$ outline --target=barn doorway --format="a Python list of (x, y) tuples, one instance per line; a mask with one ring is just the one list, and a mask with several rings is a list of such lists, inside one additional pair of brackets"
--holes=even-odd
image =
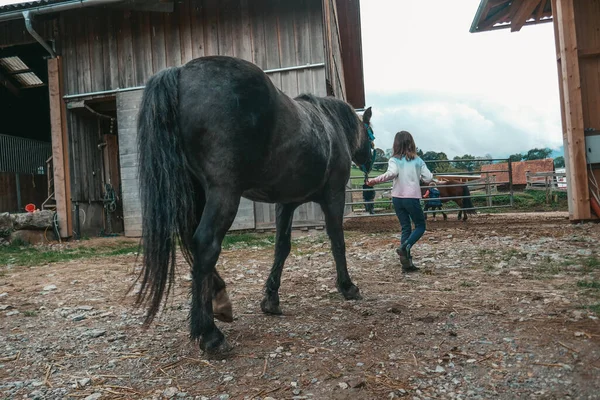
[(25, 205), (30, 203), (41, 209), (49, 196), (49, 179), (47, 162), (52, 154), (51, 143), (51, 133), (47, 57), (48, 53), (40, 44), (34, 44), (13, 46), (0, 49), (0, 124), (0, 212), (23, 212)]
[(116, 95), (89, 97), (82, 99), (70, 99), (67, 103), (67, 118), (69, 122), (70, 142), (70, 161), (72, 168), (72, 199), (75, 210), (74, 217), (74, 236), (108, 236), (122, 233), (124, 228), (123, 219), (123, 209), (119, 152), (119, 135), (116, 114)]

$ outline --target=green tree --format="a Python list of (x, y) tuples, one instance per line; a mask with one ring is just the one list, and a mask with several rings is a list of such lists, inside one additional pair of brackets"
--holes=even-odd
[(427, 162), (427, 165), (431, 172), (437, 173), (450, 171), (450, 163), (446, 162), (433, 162), (436, 161), (446, 161), (448, 160), (447, 156), (444, 152), (440, 152), (428, 151), (421, 156), (422, 159)]
[[(378, 163), (383, 162), (381, 163), (387, 163), (389, 160), (385, 153), (382, 149), (378, 148), (375, 149), (376, 155), (375, 162)], [(384, 170), (388, 168), (385, 164), (381, 164), (379, 165), (375, 165), (374, 168), (376, 170)]]
[(509, 160), (512, 162), (518, 162), (523, 160), (524, 158), (523, 154), (519, 153), (515, 153), (517, 154), (510, 155)]
[(528, 161), (533, 160), (539, 160), (548, 158), (552, 152), (552, 150), (548, 148), (535, 148), (530, 150), (529, 150), (527, 154), (523, 157)]
[(563, 156), (559, 156), (554, 159), (554, 167), (557, 168), (565, 168), (565, 161)]
[(455, 169), (460, 170), (465, 170), (470, 172), (474, 170), (476, 162), (474, 161), (475, 157), (469, 154), (466, 154), (462, 156), (456, 156), (452, 159), (458, 162), (452, 163)]

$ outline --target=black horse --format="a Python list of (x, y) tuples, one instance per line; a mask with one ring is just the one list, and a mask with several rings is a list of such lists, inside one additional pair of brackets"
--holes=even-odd
[(276, 203), (276, 236), (275, 257), (261, 306), (263, 313), (281, 314), (278, 292), (283, 266), (291, 248), (291, 229), (294, 210), (303, 203), (314, 201), (322, 207), (336, 265), (338, 289), (347, 300), (360, 299), (359, 288), (353, 284), (347, 269), (342, 223), (345, 201), (345, 186), (349, 179), (351, 162), (370, 168), (371, 146), (366, 130), (370, 128), (371, 108), (366, 110), (361, 121), (351, 106), (341, 100), (304, 95), (291, 99), (275, 87), (263, 71), (251, 63), (231, 57), (213, 56), (193, 60), (183, 66), (164, 70), (150, 78), (145, 88), (138, 120), (138, 147), (143, 226), (142, 241), (144, 252), (138, 304), (149, 302), (147, 323), (151, 322), (174, 281), (177, 241), (192, 270), (192, 301), (190, 319), (191, 338), (200, 341), (200, 348), (208, 353), (220, 353), (231, 349), (213, 318), (228, 322), (233, 320), (231, 305), (225, 289), (225, 283), (215, 268), (221, 249), (222, 240), (233, 222), (242, 196), (255, 201)]

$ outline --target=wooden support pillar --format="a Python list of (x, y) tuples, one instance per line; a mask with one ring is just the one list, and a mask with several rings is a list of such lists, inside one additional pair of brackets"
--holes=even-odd
[(55, 198), (57, 209), (60, 236), (64, 238), (71, 237), (73, 232), (72, 219), (71, 189), (67, 131), (66, 120), (66, 111), (63, 99), (63, 85), (62, 66), (61, 57), (48, 59), (48, 82), (50, 102), (51, 131), (52, 141), (53, 168), (54, 182)]
[(586, 159), (582, 95), (575, 21), (574, 0), (552, 0), (552, 7), (554, 15), (555, 38), (558, 52), (560, 56), (559, 69), (562, 120), (563, 124), (563, 136), (568, 184), (569, 206), (570, 218), (573, 222), (592, 219)]

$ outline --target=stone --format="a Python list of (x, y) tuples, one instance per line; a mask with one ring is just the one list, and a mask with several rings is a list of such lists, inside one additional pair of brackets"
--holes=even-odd
[(11, 311), (7, 313), (6, 312), (6, 316), (12, 316), (20, 314), (20, 312), (16, 310), (15, 311)]
[(339, 384), (338, 382), (338, 386), (342, 389), (348, 389), (349, 385), (348, 384), (344, 382), (340, 382)]
[(93, 393), (93, 394), (88, 396), (83, 399), (86, 400), (97, 400), (101, 398), (102, 396), (102, 394), (100, 393)]
[(45, 235), (43, 230), (18, 230), (11, 233), (10, 238), (11, 242), (15, 241), (20, 241), (29, 244), (33, 245), (38, 244), (45, 243), (46, 241)]
[(4, 213), (0, 213), (0, 237), (5, 237), (9, 235), (14, 229), (14, 219), (9, 213), (5, 212)]
[(42, 210), (42, 211), (31, 213), (22, 213), (14, 215), (14, 230), (43, 230), (47, 228), (52, 226), (54, 216), (54, 212), (49, 210)]
[(91, 379), (89, 378), (84, 378), (78, 381), (78, 385), (83, 388), (84, 387), (85, 387), (91, 383)]
[(47, 292), (57, 290), (57, 286), (55, 285), (48, 285), (43, 288), (43, 291)]
[(92, 338), (97, 338), (105, 335), (106, 334), (106, 330), (102, 329), (95, 329), (88, 331), (87, 335), (91, 337)]
[(165, 389), (163, 393), (163, 396), (167, 398), (171, 398), (175, 396), (178, 392), (178, 389), (175, 387), (170, 387), (166, 389)]

